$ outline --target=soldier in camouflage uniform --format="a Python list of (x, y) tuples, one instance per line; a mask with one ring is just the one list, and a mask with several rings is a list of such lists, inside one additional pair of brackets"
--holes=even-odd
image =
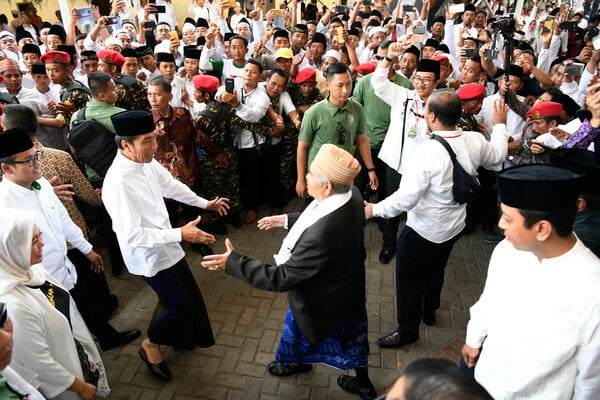
[[(480, 128), (479, 124), (474, 116), (480, 112), (485, 94), (485, 86), (477, 83), (472, 83), (461, 86), (456, 92), (461, 99), (462, 109), (460, 118), (456, 126), (464, 131), (472, 131), (485, 133), (485, 129)], [(466, 214), (466, 225), (462, 233), (467, 234), (472, 233), (475, 229), (481, 213), (482, 201), (482, 192), (480, 191), (467, 203)], [(478, 172), (480, 182), (484, 184), (489, 181), (490, 172), (481, 167), (479, 167)], [(493, 173), (491, 173), (492, 180), (496, 180)]]
[(147, 90), (144, 84), (133, 76), (121, 74), (121, 68), (125, 62), (125, 58), (121, 53), (111, 50), (103, 50), (98, 53), (98, 71), (110, 74), (115, 82), (117, 97), (114, 105), (128, 110), (137, 109), (149, 110), (150, 108), (147, 97)]
[[(210, 198), (221, 196), (229, 199), (230, 209), (226, 218), (236, 228), (241, 228), (239, 181), (237, 157), (233, 141), (238, 130), (242, 128), (251, 130), (258, 134), (269, 136), (272, 129), (261, 124), (246, 122), (237, 116), (235, 110), (229, 104), (215, 101), (214, 96), (219, 86), (220, 82), (218, 78), (208, 75), (197, 75), (193, 77), (194, 87), (194, 97), (197, 102), (206, 104), (206, 109), (200, 112), (195, 120), (197, 128), (207, 136), (216, 148), (218, 153), (223, 156), (214, 159), (203, 151), (200, 158), (200, 167), (202, 174), (203, 197)], [(203, 217), (202, 222), (205, 231), (223, 230), (224, 221), (215, 213), (209, 213)]]
[(485, 88), (482, 84), (472, 83), (461, 86), (457, 92), (461, 100), (462, 108), (461, 116), (456, 126), (460, 128), (464, 131), (473, 131), (477, 132), (481, 131), (478, 123), (474, 116), (480, 112), (485, 94)]
[(90, 99), (89, 90), (83, 85), (77, 81), (73, 80), (70, 75), (73, 67), (70, 64), (71, 59), (68, 53), (60, 51), (53, 51), (45, 53), (41, 58), (40, 61), (45, 64), (47, 74), (51, 82), (61, 86), (59, 93), (59, 98), (51, 100), (48, 104), (48, 108), (58, 116), (55, 118), (68, 125), (72, 114), (84, 107)]
[[(282, 135), (283, 145), (281, 160), (281, 173), (280, 177), (285, 196), (294, 196), (297, 177), (296, 159), (299, 131), (290, 120), (286, 125), (286, 129)], [(297, 74), (295, 82), (290, 82), (287, 90), (301, 118), (310, 107), (323, 99), (319, 91), (316, 87), (316, 71), (311, 68), (305, 68)]]

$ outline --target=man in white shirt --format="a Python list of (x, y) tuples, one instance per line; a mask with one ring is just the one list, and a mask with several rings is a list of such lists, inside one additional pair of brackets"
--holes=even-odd
[[(271, 102), (263, 86), (258, 85), (262, 79), (263, 67), (261, 63), (254, 59), (250, 59), (244, 69), (244, 77), (235, 79), (233, 93), (228, 93), (223, 86), (217, 91), (216, 99), (229, 104), (234, 107), (238, 116), (247, 122), (258, 123), (267, 113)], [(264, 136), (246, 129), (240, 129), (234, 139), (234, 144), (237, 149), (240, 178), (240, 188), (246, 191), (246, 202), (247, 212), (244, 223), (249, 224), (256, 222), (260, 201), (260, 186), (261, 182), (260, 167), (263, 158), (257, 148), (264, 144), (266, 140)]]
[(479, 301), (470, 309), (471, 315), (462, 354), (467, 367), (475, 367), (475, 378), (497, 399), (597, 399), (600, 392), (600, 274), (600, 261), (580, 240), (573, 232), (573, 225), (577, 211), (578, 198), (582, 185), (580, 174), (556, 166), (536, 164), (519, 166), (502, 171), (498, 176), (498, 189), (500, 194), (502, 213), (499, 225), (504, 230), (506, 238), (495, 248), (491, 258), (485, 287)]
[[(481, 225), (483, 233), (482, 238), (483, 241), (490, 244), (496, 244), (503, 239), (502, 233), (497, 231), (497, 224), (499, 216), (499, 211), (497, 199), (497, 191), (495, 183), (495, 173), (501, 169), (500, 165), (480, 169), (479, 173), (481, 185), (481, 189), (477, 195), (480, 206), (479, 208), (480, 212)], [(483, 99), (482, 109), (476, 117), (478, 121), (483, 122), (486, 128), (486, 136), (489, 137), (493, 128), (493, 123), (491, 117), (495, 104), (498, 99), (502, 98), (501, 93), (508, 91), (512, 92), (520, 102), (525, 101), (523, 97), (515, 94), (523, 87), (524, 71), (519, 65), (510, 64), (508, 68), (508, 81), (505, 74), (498, 82), (500, 91), (492, 96), (488, 96)], [(525, 116), (519, 114), (513, 109), (509, 109), (506, 122), (509, 133), (509, 141), (519, 143), (525, 126)]]
[[(390, 106), (390, 123), (382, 145), (378, 157), (385, 165), (383, 196), (387, 197), (398, 189), (402, 175), (405, 170), (406, 161), (416, 145), (427, 139), (427, 125), (424, 117), (425, 103), (437, 85), (440, 78), (440, 63), (433, 60), (426, 60), (418, 61), (418, 54), (419, 50), (412, 46), (402, 54), (402, 62), (415, 61), (409, 74), (411, 76), (416, 68), (416, 75), (413, 81), (415, 90), (409, 90), (393, 83), (388, 78), (390, 69), (401, 53), (401, 44), (390, 44), (387, 50), (387, 55), (379, 64), (376, 70), (372, 75), (371, 82), (375, 95)], [(388, 263), (394, 255), (397, 241), (397, 233), (399, 225), (399, 216), (383, 220), (383, 243), (379, 258), (382, 263)]]
[(195, 346), (208, 347), (214, 345), (214, 338), (202, 296), (186, 261), (184, 252), (179, 242), (183, 240), (194, 243), (211, 243), (215, 240), (213, 236), (197, 229), (200, 217), (180, 228), (172, 228), (163, 198), (170, 198), (189, 205), (216, 211), (223, 216), (228, 208), (227, 199), (218, 198), (208, 201), (198, 196), (184, 184), (176, 180), (153, 156), (157, 149), (157, 132), (151, 112), (143, 110), (121, 112), (111, 117), (117, 136), (119, 151), (104, 180), (102, 198), (113, 224), (126, 265), (130, 273), (142, 276), (144, 280), (158, 295), (160, 302), (148, 329), (148, 338), (143, 341), (139, 354), (152, 373), (164, 380), (171, 379), (171, 373), (163, 359), (159, 345), (168, 345), (192, 350)]
[[(45, 244), (43, 252), (45, 269), (70, 292), (90, 331), (99, 339), (101, 349), (105, 351), (136, 339), (140, 334), (139, 329), (118, 333), (106, 320), (106, 314), (102, 311), (109, 299), (103, 272), (103, 260), (93, 249), (92, 244), (87, 241), (79, 227), (71, 220), (66, 209), (55, 194), (50, 183), (42, 177), (41, 164), (43, 153), (35, 148), (26, 129), (20, 128), (11, 128), (0, 134), (0, 165), (4, 179), (0, 184), (0, 207), (30, 210), (38, 213), (39, 217), (36, 222), (43, 234)], [(67, 242), (78, 250), (69, 256), (67, 251)], [(106, 288), (105, 292), (101, 291), (102, 286)]]
[[(445, 267), (454, 244), (465, 225), (466, 203), (461, 204), (457, 202), (453, 193), (453, 164), (447, 151), (442, 144), (432, 140), (427, 140), (414, 148), (409, 158), (398, 191), (377, 204), (366, 204), (366, 218), (379, 217), (390, 218), (407, 211), (407, 222), (399, 238), (396, 251), (397, 329), (376, 342), (381, 348), (400, 347), (418, 340), (420, 320), (431, 326), (435, 321), (435, 312), (439, 307)], [(457, 161), (469, 175), (475, 176), (479, 165), (494, 165), (504, 161), (507, 150), (506, 108), (502, 102), (497, 103), (493, 116), (494, 130), (490, 143), (478, 132), (463, 131), (455, 129), (461, 114), (461, 103), (458, 95), (450, 91), (440, 91), (429, 96), (423, 117), (430, 131), (444, 139), (456, 155)]]

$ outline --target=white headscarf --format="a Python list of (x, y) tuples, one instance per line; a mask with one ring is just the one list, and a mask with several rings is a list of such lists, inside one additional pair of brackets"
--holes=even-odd
[(35, 223), (35, 213), (30, 211), (5, 208), (0, 210), (0, 295), (7, 293), (16, 287), (21, 285), (36, 286), (43, 284), (46, 280), (46, 272), (40, 264), (32, 266), (30, 264), (31, 250), (31, 244)]

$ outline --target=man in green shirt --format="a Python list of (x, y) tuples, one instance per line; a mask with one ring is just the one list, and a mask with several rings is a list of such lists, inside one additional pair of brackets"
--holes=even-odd
[[(113, 105), (116, 99), (116, 86), (110, 75), (102, 72), (93, 72), (88, 75), (88, 83), (92, 96), (92, 101), (88, 101), (85, 106), (85, 119), (94, 119), (107, 129), (114, 133), (115, 131), (110, 116), (126, 110)], [(103, 178), (94, 170), (86, 166), (86, 174), (91, 183), (96, 187), (101, 187)], [(72, 128), (73, 122), (77, 120), (77, 113), (73, 113), (70, 122)]]
[(298, 139), (297, 158), (297, 166), (298, 178), (296, 186), (296, 193), (301, 197), (305, 197), (307, 193), (306, 178), (307, 166), (311, 163), (321, 146), (325, 143), (332, 143), (350, 152), (355, 144), (363, 160), (368, 172), (370, 187), (375, 190), (378, 186), (378, 180), (372, 160), (367, 131), (366, 120), (361, 105), (349, 98), (352, 88), (352, 80), (347, 66), (341, 63), (334, 63), (328, 68), (326, 76), (326, 85), (329, 92), (329, 97), (310, 108), (304, 115)]

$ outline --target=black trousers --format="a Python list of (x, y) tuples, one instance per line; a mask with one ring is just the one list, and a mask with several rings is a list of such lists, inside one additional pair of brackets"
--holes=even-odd
[[(381, 148), (370, 148), (371, 158), (374, 165), (379, 182), (379, 186), (376, 191), (378, 195), (378, 201), (382, 200), (386, 197), (385, 176), (387, 165), (382, 160), (378, 158), (378, 154)], [(355, 152), (355, 157), (359, 162), (362, 168), (354, 181), (355, 186), (358, 188), (363, 195), (371, 190), (368, 188), (369, 180), (367, 168), (358, 150)]]
[(418, 332), (419, 327), (423, 313), (432, 314), (439, 308), (441, 291), (443, 286), (445, 268), (456, 238), (438, 244), (429, 241), (422, 237), (409, 226), (405, 226), (399, 237), (396, 256), (397, 317), (399, 328), (403, 333), (413, 334)]
[(498, 200), (498, 193), (496, 179), (496, 172), (483, 168), (478, 168), (478, 176), (481, 186), (480, 192), (476, 193), (478, 213), (481, 222), (482, 230), (485, 232), (493, 232), (497, 226), (500, 212)]
[[(383, 228), (383, 248), (391, 251), (397, 246), (397, 234), (399, 225), (400, 217), (397, 216), (389, 219), (384, 219)], [(386, 165), (384, 171), (384, 181), (383, 185), (385, 189), (383, 199), (394, 193), (399, 187), (402, 175), (395, 170)]]
[(125, 264), (118, 242), (116, 235), (112, 228), (112, 221), (104, 206), (103, 205), (96, 208), (96, 215), (99, 220), (102, 227), (101, 231), (103, 239), (107, 248), (112, 270), (114, 272), (118, 272), (124, 270)]
[(248, 210), (258, 211), (260, 203), (260, 196), (261, 178), (260, 174), (261, 168), (261, 157), (256, 148), (248, 148), (244, 149), (237, 149), (238, 159), (238, 166), (240, 181), (240, 188), (247, 211)]
[(89, 259), (77, 249), (72, 249), (68, 251), (68, 257), (75, 266), (78, 276), (75, 287), (69, 291), (77, 307), (90, 331), (102, 342), (111, 341), (118, 333), (106, 320), (107, 308), (110, 294), (107, 282), (103, 272), (96, 274), (91, 269)]
[(263, 145), (263, 150), (261, 159), (262, 163), (261, 164), (262, 166), (260, 174), (262, 178), (262, 192), (266, 197), (263, 199), (268, 202), (272, 208), (282, 208), (284, 203), (280, 168), (283, 145), (281, 142), (274, 145)]
[(190, 349), (195, 346), (208, 347), (215, 343), (209, 319), (203, 298), (185, 258), (183, 258), (173, 266), (156, 274), (152, 277), (143, 277), (144, 281), (158, 294), (159, 302), (156, 307), (150, 324), (147, 331), (149, 339), (152, 343)]

